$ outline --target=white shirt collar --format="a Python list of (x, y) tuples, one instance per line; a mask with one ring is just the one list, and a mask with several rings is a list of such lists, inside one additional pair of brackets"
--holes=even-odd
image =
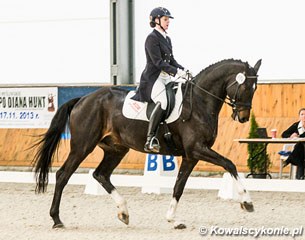
[(305, 132), (305, 128), (303, 126), (302, 122), (300, 121), (298, 125), (298, 131), (299, 135), (303, 134)]
[(156, 27), (154, 29), (156, 30), (163, 35), (163, 36), (166, 40), (167, 34), (165, 32)]

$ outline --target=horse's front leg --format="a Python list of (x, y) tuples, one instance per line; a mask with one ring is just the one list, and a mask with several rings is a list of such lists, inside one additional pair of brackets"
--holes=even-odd
[(182, 161), (176, 181), (174, 188), (173, 195), (173, 197), (170, 203), (170, 205), (166, 215), (167, 220), (174, 223), (174, 228), (179, 229), (187, 228), (186, 227), (186, 225), (181, 221), (175, 219), (175, 216), (177, 207), (179, 200), (182, 195), (187, 180), (195, 165), (197, 164), (198, 160), (191, 160), (184, 157), (183, 157)]
[(242, 209), (246, 210), (250, 212), (254, 211), (254, 209), (250, 195), (243, 185), (238, 175), (237, 170), (235, 164), (230, 160), (224, 157), (211, 149), (207, 147), (203, 147), (205, 148), (201, 148), (201, 151), (195, 151), (193, 152), (194, 156), (195, 157), (222, 167), (230, 173), (233, 179), (233, 181), (237, 188), (239, 199)]

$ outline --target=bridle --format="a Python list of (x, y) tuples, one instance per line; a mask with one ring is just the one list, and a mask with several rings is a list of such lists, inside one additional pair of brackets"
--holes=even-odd
[[(227, 99), (231, 102), (228, 102), (224, 100), (223, 101), (227, 104), (232, 107), (233, 112), (238, 112), (242, 110), (237, 110), (237, 107), (243, 107), (243, 110), (247, 109), (251, 109), (252, 107), (252, 106), (251, 102), (238, 102), (237, 103), (236, 98), (239, 92), (240, 88), (242, 84), (239, 84), (235, 79), (230, 85), (226, 87), (226, 91), (228, 92), (228, 89), (232, 87), (233, 85), (238, 84), (238, 85), (232, 98), (228, 96), (226, 96), (226, 100)], [(245, 74), (245, 81), (248, 79), (257, 79), (258, 76), (246, 76)]]
[[(235, 80), (228, 86), (226, 88), (226, 92), (230, 88), (236, 84), (238, 84), (238, 85), (235, 92), (233, 97), (226, 96), (225, 99), (223, 99), (217, 96), (205, 89), (199, 86), (194, 82), (195, 78), (195, 77), (192, 78), (185, 82), (188, 83), (196, 87), (207, 94), (220, 101), (232, 107), (233, 112), (237, 113), (238, 112), (242, 110), (237, 110), (238, 107), (243, 107), (243, 110), (252, 108), (252, 106), (251, 102), (247, 103), (242, 102), (238, 102), (237, 103), (236, 98), (239, 92), (241, 84), (240, 84)], [(248, 79), (255, 79), (259, 76), (246, 76), (245, 74), (245, 81)]]

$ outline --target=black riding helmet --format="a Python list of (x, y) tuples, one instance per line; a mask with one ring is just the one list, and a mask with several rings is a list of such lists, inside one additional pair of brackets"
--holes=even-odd
[(157, 23), (155, 21), (156, 18), (160, 18), (159, 19), (164, 16), (166, 16), (173, 19), (173, 16), (172, 18), (171, 14), (168, 9), (161, 7), (157, 7), (159, 8), (155, 8), (151, 11), (150, 16), (150, 25), (153, 29), (155, 27)]

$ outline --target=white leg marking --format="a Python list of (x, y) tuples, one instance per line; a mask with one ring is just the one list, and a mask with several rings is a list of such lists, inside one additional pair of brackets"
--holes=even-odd
[(174, 224), (174, 228), (177, 229), (182, 229), (186, 228), (186, 226), (184, 222), (180, 220), (175, 220), (175, 216), (178, 203), (176, 199), (174, 198), (172, 198), (169, 208), (167, 212), (166, 217), (167, 221), (175, 223)]
[(248, 203), (252, 203), (252, 201), (249, 193), (242, 184), (239, 177), (238, 176), (236, 180), (234, 177), (232, 177), (238, 192), (239, 199), (238, 200), (242, 203), (246, 202)]
[(173, 199), (171, 200), (169, 208), (167, 212), (166, 217), (167, 221), (171, 222), (174, 221), (176, 211), (178, 203), (176, 199), (175, 198), (171, 198)]
[(128, 215), (127, 204), (126, 200), (120, 195), (116, 189), (114, 189), (111, 193), (110, 195), (115, 202), (119, 210), (119, 214), (122, 213), (126, 214), (127, 215)]

